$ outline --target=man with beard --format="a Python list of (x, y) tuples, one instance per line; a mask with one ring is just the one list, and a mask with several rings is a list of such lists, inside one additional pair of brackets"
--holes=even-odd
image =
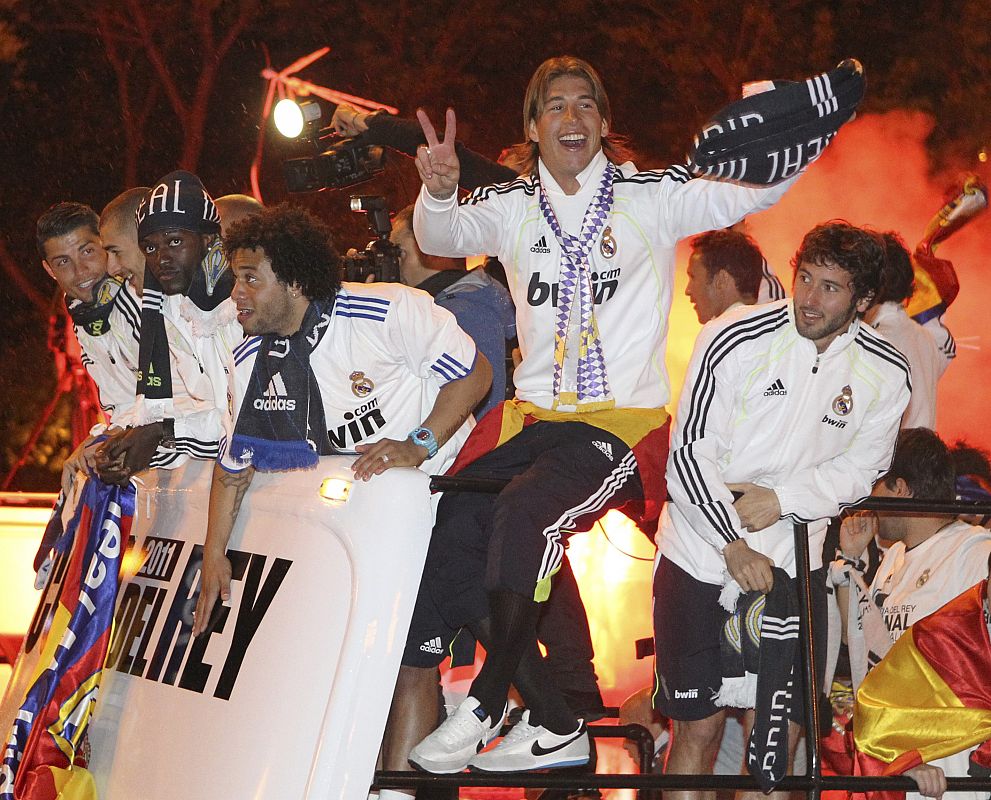
[[(421, 467), (429, 473), (444, 471), (467, 436), (471, 409), (485, 396), (492, 377), (488, 362), (449, 312), (433, 303), (428, 294), (395, 284), (339, 283), (339, 258), (332, 245), (328, 229), (303, 210), (283, 205), (252, 215), (231, 228), (225, 244), (236, 278), (232, 298), (247, 338), (232, 352), (231, 411), (225, 419), (227, 430), (213, 476), (202, 579), (193, 632), (198, 635), (206, 630), (216, 599), (229, 600), (231, 567), (225, 549), (254, 470), (275, 471), (316, 467), (320, 456), (351, 449), (360, 453), (352, 467), (357, 479), (365, 481), (394, 467)], [(334, 443), (327, 431), (346, 431), (360, 407), (375, 407), (378, 429), (353, 426), (357, 439)]]
[[(904, 356), (860, 320), (880, 290), (885, 259), (883, 243), (878, 236), (840, 221), (814, 227), (805, 237), (793, 261), (795, 275), (792, 300), (736, 309), (706, 324), (696, 342), (677, 414), (667, 471), (669, 498), (658, 533), (659, 559), (654, 578), (654, 618), (657, 660), (656, 708), (673, 721), (673, 735), (666, 766), (668, 773), (710, 773), (725, 719), (725, 704), (747, 708), (747, 727), (754, 726), (754, 687), (736, 697), (727, 697), (728, 666), (719, 646), (725, 614), (718, 603), (722, 588), (734, 581), (743, 592), (771, 592), (774, 566), (795, 578), (794, 521), (809, 522), (814, 591), (823, 607), (813, 609), (814, 620), (825, 610), (825, 580), (820, 561), (827, 519), (869, 494), (874, 480), (889, 465), (900, 418), (910, 396), (909, 369)], [(789, 766), (803, 716), (801, 702), (790, 703)], [(791, 697), (803, 697), (796, 681)]]
[(128, 282), (140, 297), (143, 289), (145, 264), (145, 256), (138, 243), (136, 217), (137, 208), (149, 191), (149, 187), (136, 187), (122, 192), (105, 206), (100, 217), (100, 236), (107, 255), (107, 270), (109, 274)]
[(220, 218), (213, 201), (196, 175), (178, 170), (164, 177), (143, 198), (136, 213), (138, 242), (145, 258), (137, 396), (131, 428), (108, 441), (101, 450), (108, 477), (117, 482), (129, 480), (131, 476), (148, 468), (179, 466), (189, 458), (211, 460), (217, 456), (227, 389), (226, 363), (230, 352), (244, 338), (229, 296), (233, 280), (219, 240)]

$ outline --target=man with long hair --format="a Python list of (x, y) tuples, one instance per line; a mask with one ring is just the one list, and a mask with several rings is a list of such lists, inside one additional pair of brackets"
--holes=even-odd
[[(515, 373), (517, 396), (475, 431), (454, 466), (459, 474), (511, 480), (498, 497), (460, 493), (442, 498), (404, 663), (422, 666), (441, 656), (419, 648), (424, 641), (449, 642), (459, 625), (467, 626), (486, 646), (487, 659), (466, 700), (446, 722), (411, 751), (410, 763), (431, 772), (455, 772), (466, 768), (498, 772), (584, 764), (589, 760), (588, 732), (554, 687), (536, 644), (535, 623), (571, 534), (588, 528), (609, 509), (625, 507), (650, 529), (662, 505), (670, 391), (663, 360), (677, 240), (703, 231), (723, 227), (778, 200), (791, 182), (757, 188), (695, 178), (687, 168), (677, 166), (662, 172), (637, 172), (621, 139), (613, 134), (610, 103), (600, 77), (588, 63), (567, 55), (544, 62), (531, 79), (523, 104), (523, 142), (514, 149), (522, 177), (505, 184), (479, 188), (460, 206), (455, 195), (460, 167), (454, 144), (456, 119), (449, 109), (442, 141), (422, 111), (418, 113), (428, 143), (417, 152), (417, 167), (424, 184), (414, 214), (414, 230), (423, 252), (454, 257), (482, 252), (497, 255), (505, 267), (515, 302), (522, 361)], [(509, 683), (516, 685), (528, 707), (522, 721), (494, 750), (476, 752), (500, 730)]]

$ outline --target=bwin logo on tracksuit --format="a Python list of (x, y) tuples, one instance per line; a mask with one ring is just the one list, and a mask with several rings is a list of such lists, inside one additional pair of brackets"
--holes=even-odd
[(296, 407), (296, 400), (287, 397), (287, 389), (280, 373), (275, 373), (271, 378), (262, 398), (257, 398), (253, 403), (255, 410), (266, 411), (294, 411)]
[(328, 430), (328, 435), (331, 445), (337, 449), (348, 449), (368, 438), (385, 426), (386, 422), (376, 397), (356, 408), (343, 414), (344, 424)]

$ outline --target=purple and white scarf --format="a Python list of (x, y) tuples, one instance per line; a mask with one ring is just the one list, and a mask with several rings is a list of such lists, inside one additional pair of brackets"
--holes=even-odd
[(592, 247), (604, 229), (613, 205), (613, 178), (618, 168), (608, 161), (599, 189), (586, 211), (579, 234), (575, 236), (563, 231), (541, 183), (539, 206), (561, 248), (561, 260), (555, 330), (553, 393), (553, 408), (572, 406), (579, 412), (595, 411), (614, 407), (615, 401), (610, 390), (601, 343), (594, 313), (594, 298), (589, 257)]

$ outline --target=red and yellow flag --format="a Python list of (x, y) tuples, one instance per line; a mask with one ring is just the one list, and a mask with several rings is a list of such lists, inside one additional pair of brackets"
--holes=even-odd
[(911, 627), (866, 678), (858, 690), (854, 711), (854, 739), (857, 749), (856, 774), (876, 776), (897, 775), (914, 766), (981, 745), (971, 758), (984, 767), (991, 767), (991, 643), (984, 615), (984, 600), (988, 586), (986, 581), (976, 585)]

